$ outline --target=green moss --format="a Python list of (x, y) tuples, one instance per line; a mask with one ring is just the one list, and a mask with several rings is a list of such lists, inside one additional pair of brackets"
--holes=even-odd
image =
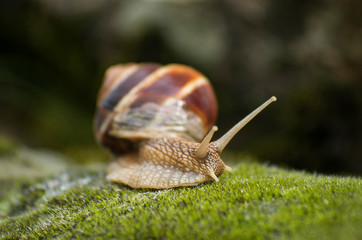
[(124, 186), (106, 182), (102, 173), (88, 171), (65, 173), (49, 178), (28, 183), (19, 183), (5, 196), (0, 201), (0, 211), (2, 215), (0, 222), (0, 239), (27, 239), (31, 238), (60, 239), (78, 238), (103, 239), (107, 238), (128, 239), (259, 239), (362, 239), (362, 196), (361, 179), (352, 177), (325, 176), (286, 170), (250, 162), (235, 165), (233, 173), (224, 173), (220, 178), (220, 183), (213, 182), (194, 187), (184, 187), (167, 190), (135, 190)]

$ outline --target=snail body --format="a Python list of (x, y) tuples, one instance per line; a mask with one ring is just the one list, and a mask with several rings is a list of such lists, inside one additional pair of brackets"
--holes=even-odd
[(271, 102), (277, 99), (273, 97), (244, 119), (217, 141), (210, 142), (213, 134), (217, 129), (215, 125), (217, 113), (217, 101), (212, 87), (207, 78), (197, 71), (189, 67), (179, 64), (161, 65), (152, 63), (134, 64), (129, 64), (112, 66), (106, 72), (101, 89), (98, 94), (97, 107), (94, 124), (94, 131), (98, 143), (111, 151), (116, 159), (108, 168), (107, 179), (114, 182), (122, 183), (134, 188), (153, 188), (157, 189), (196, 185), (213, 180), (219, 181), (218, 177), (226, 170), (231, 172), (231, 168), (224, 164), (219, 155), (230, 140), (242, 127)]

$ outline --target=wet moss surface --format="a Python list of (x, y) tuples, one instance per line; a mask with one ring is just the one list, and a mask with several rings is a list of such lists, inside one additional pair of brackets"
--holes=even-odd
[(229, 239), (362, 239), (362, 179), (353, 177), (326, 176), (286, 170), (249, 161), (232, 165), (235, 171), (221, 175), (219, 183), (213, 182), (193, 187), (184, 187), (166, 190), (134, 189), (105, 181), (104, 171), (94, 171), (78, 169), (64, 171), (55, 175), (34, 180), (7, 182), (7, 190), (0, 196), (0, 239), (112, 239)]

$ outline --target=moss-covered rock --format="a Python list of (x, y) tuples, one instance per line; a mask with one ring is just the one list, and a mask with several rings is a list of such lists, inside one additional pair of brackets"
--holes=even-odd
[(352, 177), (325, 176), (285, 170), (248, 161), (234, 166), (234, 172), (222, 174), (220, 183), (212, 182), (193, 187), (184, 187), (166, 190), (135, 190), (122, 185), (106, 182), (103, 171), (77, 170), (68, 170), (57, 175), (28, 182), (22, 181), (14, 182), (13, 188), (0, 198), (0, 239), (71, 239), (105, 239), (109, 238), (126, 239), (277, 239), (362, 239), (362, 213), (362, 182), (360, 178)]

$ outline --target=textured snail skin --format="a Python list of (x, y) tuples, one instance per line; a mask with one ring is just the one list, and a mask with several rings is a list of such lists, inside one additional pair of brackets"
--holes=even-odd
[(188, 142), (174, 138), (163, 138), (150, 140), (142, 144), (140, 150), (140, 154), (132, 154), (126, 157), (123, 157), (112, 164), (108, 169), (108, 173), (107, 179), (111, 181), (118, 182), (128, 185), (134, 188), (157, 188), (157, 189), (197, 185), (203, 182), (214, 180), (208, 174), (213, 173), (217, 176), (221, 175), (226, 168), (217, 151), (216, 146), (212, 143), (209, 144), (209, 151), (205, 159), (198, 159), (195, 153), (199, 143)]
[(114, 182), (125, 184), (134, 188), (154, 188), (159, 189), (195, 185), (215, 179), (223, 173), (225, 166), (218, 153), (215, 145), (210, 142), (206, 158), (197, 157), (196, 150), (199, 144), (209, 130), (215, 124), (217, 113), (217, 101), (212, 87), (207, 78), (197, 71), (187, 66), (176, 64), (162, 66), (158, 64), (150, 63), (137, 64), (132, 63), (110, 67), (107, 71), (97, 99), (97, 111), (94, 123), (94, 130), (98, 143), (111, 151), (117, 160), (109, 165), (107, 179)]

